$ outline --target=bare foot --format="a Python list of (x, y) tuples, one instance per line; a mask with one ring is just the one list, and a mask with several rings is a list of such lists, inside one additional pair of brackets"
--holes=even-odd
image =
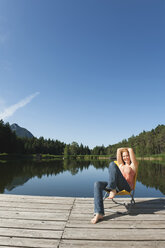
[(109, 195), (108, 198), (109, 199), (113, 199), (114, 198), (116, 194), (116, 190), (114, 189), (115, 190), (111, 190)]
[(95, 217), (91, 219), (91, 223), (94, 224), (96, 224), (98, 221), (103, 219), (103, 215), (97, 214), (94, 216)]

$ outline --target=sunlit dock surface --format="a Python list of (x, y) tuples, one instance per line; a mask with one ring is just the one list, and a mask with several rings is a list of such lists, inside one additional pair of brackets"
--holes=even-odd
[[(87, 198), (48, 197), (38, 196), (32, 196), (14, 195), (0, 194), (0, 247), (28, 247), (51, 248), (86, 247), (84, 248), (93, 247), (114, 247), (116, 248), (135, 247), (139, 248), (144, 247), (153, 248), (151, 247), (165, 248), (165, 198), (136, 198), (136, 203), (131, 212), (131, 214), (118, 214), (107, 211), (103, 221), (96, 224), (91, 224), (90, 221), (93, 215), (93, 198)], [(105, 207), (109, 209), (118, 210), (125, 212), (125, 208), (121, 206), (117, 207), (111, 200), (105, 199)], [(127, 201), (130, 199), (126, 198), (124, 200)]]

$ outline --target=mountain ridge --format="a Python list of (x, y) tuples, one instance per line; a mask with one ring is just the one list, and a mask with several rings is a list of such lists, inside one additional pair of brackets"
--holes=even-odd
[(32, 133), (25, 128), (19, 126), (18, 124), (14, 123), (11, 125), (10, 126), (11, 130), (16, 133), (17, 136), (23, 138), (33, 138), (34, 137)]

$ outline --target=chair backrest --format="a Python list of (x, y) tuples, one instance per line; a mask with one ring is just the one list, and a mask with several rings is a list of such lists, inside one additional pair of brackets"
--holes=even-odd
[[(125, 190), (121, 190), (123, 191), (118, 192), (117, 195), (129, 195), (132, 193)], [(137, 177), (137, 171), (134, 179), (134, 185), (132, 190), (130, 191), (135, 190), (136, 183)], [(118, 166), (119, 166), (117, 161), (114, 161), (114, 163)]]

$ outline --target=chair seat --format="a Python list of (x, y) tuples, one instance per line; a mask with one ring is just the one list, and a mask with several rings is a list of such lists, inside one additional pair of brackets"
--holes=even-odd
[(123, 190), (119, 192), (115, 195), (130, 195), (131, 193), (131, 191), (129, 192), (125, 190)]

